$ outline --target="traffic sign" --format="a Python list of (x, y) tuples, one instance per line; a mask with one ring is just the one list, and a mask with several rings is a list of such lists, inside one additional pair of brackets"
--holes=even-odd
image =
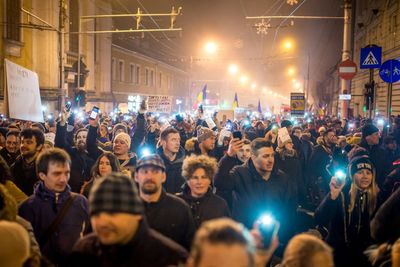
[(380, 69), (379, 73), (382, 80), (388, 83), (394, 83), (398, 81), (400, 81), (400, 61), (396, 60), (388, 60), (383, 63)]
[(350, 80), (356, 75), (357, 71), (357, 65), (352, 60), (348, 59), (339, 64), (339, 77), (345, 80)]
[(376, 46), (369, 46), (371, 47), (366, 47), (361, 49), (360, 58), (360, 69), (365, 69), (378, 68), (381, 66), (382, 58), (382, 47)]
[(351, 100), (351, 94), (339, 94), (339, 100)]

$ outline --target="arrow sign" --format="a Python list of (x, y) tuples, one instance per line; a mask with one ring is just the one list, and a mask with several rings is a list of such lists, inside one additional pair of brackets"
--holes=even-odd
[(378, 68), (381, 66), (382, 56), (382, 47), (376, 46), (370, 46), (361, 49), (360, 58), (360, 69), (365, 69)]
[(345, 80), (351, 80), (356, 75), (357, 71), (357, 67), (356, 63), (355, 63), (349, 59), (347, 59), (339, 64), (339, 70), (338, 68), (339, 76), (339, 77)]
[(387, 60), (389, 61), (385, 61), (382, 65), (379, 72), (380, 76), (384, 82), (389, 83), (394, 83), (398, 81), (400, 81), (400, 61), (396, 60)]

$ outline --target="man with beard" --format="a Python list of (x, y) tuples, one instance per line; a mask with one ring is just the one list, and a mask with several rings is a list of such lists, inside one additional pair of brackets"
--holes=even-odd
[(237, 138), (233, 138), (230, 142), (228, 150), (226, 155), (222, 157), (219, 162), (215, 180), (215, 185), (217, 189), (216, 194), (225, 199), (225, 200), (232, 211), (232, 191), (230, 190), (226, 191), (219, 187), (219, 183), (223, 177), (228, 177), (231, 170), (236, 166), (241, 165), (249, 159), (251, 155), (251, 150), (250, 141), (246, 139), (241, 140)]
[(20, 147), (21, 157), (17, 159), (11, 170), (12, 172), (12, 176), (16, 185), (29, 197), (33, 192), (34, 186), (38, 180), (36, 173), (35, 161), (41, 150), (44, 143), (44, 135), (41, 131), (34, 129), (27, 128), (22, 131), (19, 136), (21, 141)]
[[(90, 178), (90, 172), (93, 165), (94, 161), (89, 155), (87, 151), (86, 140), (88, 132), (86, 129), (82, 128), (78, 129), (75, 133), (73, 137), (73, 144), (71, 144), (67, 141), (71, 139), (69, 135), (72, 135), (73, 126), (69, 124), (71, 124), (70, 120), (68, 120), (68, 125), (66, 122), (70, 114), (64, 111), (61, 116), (59, 123), (57, 125), (57, 129), (55, 139), (55, 146), (66, 150), (71, 158), (71, 178), (69, 179), (69, 183), (72, 192), (80, 192), (82, 185), (86, 181)], [(71, 129), (71, 131), (67, 130)]]
[(173, 194), (180, 192), (182, 186), (185, 182), (185, 180), (182, 176), (182, 167), (183, 161), (185, 157), (185, 153), (184, 149), (180, 145), (180, 134), (174, 127), (169, 127), (161, 132), (160, 137), (161, 145), (158, 149), (157, 152), (163, 160), (166, 167), (166, 180), (163, 186), (166, 192)]
[(9, 166), (12, 166), (16, 160), (20, 155), (19, 150), (20, 144), (19, 131), (9, 131), (6, 136), (6, 143), (4, 148), (0, 150), (0, 156), (6, 161)]
[(160, 156), (155, 154), (143, 157), (138, 162), (135, 174), (135, 180), (139, 186), (140, 196), (144, 203), (146, 217), (151, 228), (155, 229), (189, 250), (195, 231), (195, 226), (189, 206), (181, 199), (171, 194), (165, 192), (162, 187), (162, 183), (164, 183), (166, 178), (165, 167), (164, 163)]

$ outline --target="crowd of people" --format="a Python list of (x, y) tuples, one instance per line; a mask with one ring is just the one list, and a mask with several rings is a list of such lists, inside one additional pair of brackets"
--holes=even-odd
[(202, 106), (193, 116), (182, 114), (164, 117), (146, 111), (145, 101), (136, 113), (77, 117), (75, 112), (63, 110), (56, 121), (50, 120), (42, 123), (2, 119), (0, 127), (0, 266), (196, 266), (200, 267), (225, 266), (327, 266), (400, 266), (400, 118), (392, 117), (386, 121), (357, 118), (349, 121), (327, 116), (287, 119), (283, 117), (227, 119), (217, 120), (217, 113), (206, 119)]

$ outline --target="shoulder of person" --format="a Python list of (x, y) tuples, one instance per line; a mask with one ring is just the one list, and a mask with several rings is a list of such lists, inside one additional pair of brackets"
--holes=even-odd
[(74, 246), (72, 252), (93, 252), (94, 249), (100, 245), (99, 239), (95, 233), (91, 233), (87, 235), (77, 241)]
[(169, 193), (166, 193), (166, 198), (168, 202), (172, 204), (172, 203), (177, 206), (181, 206), (185, 208), (189, 208), (188, 204), (180, 197), (177, 196)]

